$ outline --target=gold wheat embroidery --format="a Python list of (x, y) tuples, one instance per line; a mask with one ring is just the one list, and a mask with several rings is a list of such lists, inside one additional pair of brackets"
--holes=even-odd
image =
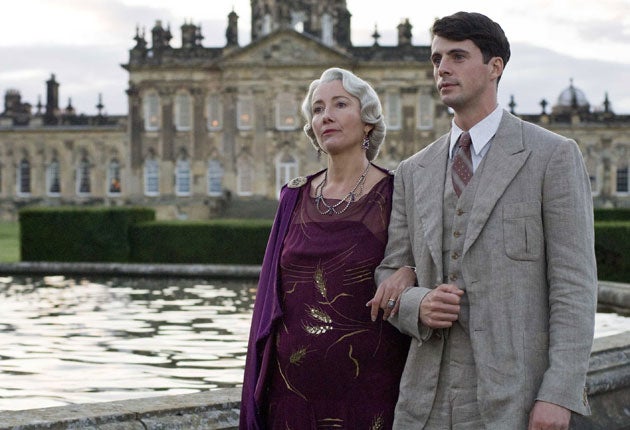
[(384, 420), (383, 418), (382, 413), (376, 416), (375, 416), (370, 426), (370, 430), (382, 430), (384, 427)]
[(332, 319), (327, 313), (322, 310), (318, 308), (312, 307), (309, 306), (308, 313), (312, 318), (318, 321), (329, 324), (332, 323)]
[(292, 353), (289, 360), (290, 364), (299, 366), (301, 364), (302, 360), (306, 355), (308, 351), (305, 347), (302, 347)]
[(336, 418), (325, 418), (317, 421), (317, 428), (344, 428), (344, 422), (342, 419)]
[(349, 349), (348, 356), (350, 360), (354, 363), (355, 367), (355, 377), (356, 379), (359, 375), (360, 367), (358, 360), (356, 359), (352, 356), (353, 350), (353, 346), (351, 345), (350, 344)]
[(319, 266), (315, 271), (314, 278), (315, 284), (317, 288), (321, 295), (325, 298), (327, 298), (327, 294), (326, 285), (324, 277), (323, 270)]
[(314, 325), (304, 324), (303, 329), (308, 333), (312, 335), (320, 335), (328, 332), (334, 329), (331, 325)]
[(302, 399), (307, 400), (307, 398), (298, 390), (292, 386), (285, 375), (279, 362), (277, 360), (277, 366), (280, 374), (288, 390), (289, 390), (302, 398)]

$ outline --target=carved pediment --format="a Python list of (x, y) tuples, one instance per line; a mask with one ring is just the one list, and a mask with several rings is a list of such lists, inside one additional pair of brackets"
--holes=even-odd
[(351, 56), (336, 48), (324, 45), (316, 39), (290, 29), (280, 29), (253, 43), (241, 49), (234, 50), (225, 55), (221, 62), (224, 66), (247, 65), (253, 64), (258, 65), (314, 65), (336, 63), (346, 63), (352, 60)]

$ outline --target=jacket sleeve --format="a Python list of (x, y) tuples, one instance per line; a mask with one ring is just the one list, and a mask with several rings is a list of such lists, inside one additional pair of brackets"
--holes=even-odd
[[(413, 253), (413, 246), (409, 229), (407, 209), (407, 199), (406, 192), (413, 192), (413, 188), (407, 190), (405, 181), (407, 164), (404, 160), (398, 167), (395, 173), (390, 222), (388, 230), (388, 241), (383, 259), (375, 272), (375, 278), (378, 285), (390, 276), (402, 266), (416, 266)], [(426, 340), (432, 335), (432, 330), (420, 324), (419, 315), (419, 304), (430, 289), (421, 287), (409, 287), (401, 295), (399, 313), (388, 320), (403, 333), (408, 335), (421, 342)]]
[(593, 210), (590, 184), (582, 156), (575, 142), (571, 140), (563, 140), (554, 151), (546, 169), (543, 187), (543, 221), (544, 225), (550, 317), (549, 324), (549, 365), (538, 392), (537, 399), (558, 404), (580, 414), (591, 414), (585, 393), (585, 385), (594, 331), (594, 320), (596, 311), (597, 279), (594, 245)]

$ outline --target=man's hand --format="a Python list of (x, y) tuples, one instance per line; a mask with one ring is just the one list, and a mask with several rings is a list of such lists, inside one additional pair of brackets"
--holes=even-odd
[(435, 329), (451, 327), (454, 321), (458, 319), (460, 308), (459, 304), (464, 291), (452, 284), (441, 284), (426, 295), (420, 303), (420, 321), (426, 326)]
[(381, 283), (378, 287), (374, 297), (365, 305), (371, 308), (371, 320), (375, 322), (380, 309), (383, 309), (383, 320), (387, 320), (391, 316), (396, 315), (400, 306), (401, 293), (407, 288), (416, 284), (416, 274), (414, 268), (407, 266), (400, 268)]
[(571, 413), (568, 409), (552, 403), (541, 401), (536, 401), (532, 410), (530, 413), (528, 430), (568, 430), (569, 428)]

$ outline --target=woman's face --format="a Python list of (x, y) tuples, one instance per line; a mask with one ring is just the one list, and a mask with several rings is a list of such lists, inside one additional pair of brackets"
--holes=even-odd
[(313, 93), (311, 110), (312, 114), (312, 129), (319, 144), (326, 153), (333, 155), (347, 151), (360, 150), (364, 136), (372, 126), (365, 124), (361, 119), (361, 108), (359, 99), (351, 95), (344, 89), (340, 80), (336, 80), (320, 84)]

